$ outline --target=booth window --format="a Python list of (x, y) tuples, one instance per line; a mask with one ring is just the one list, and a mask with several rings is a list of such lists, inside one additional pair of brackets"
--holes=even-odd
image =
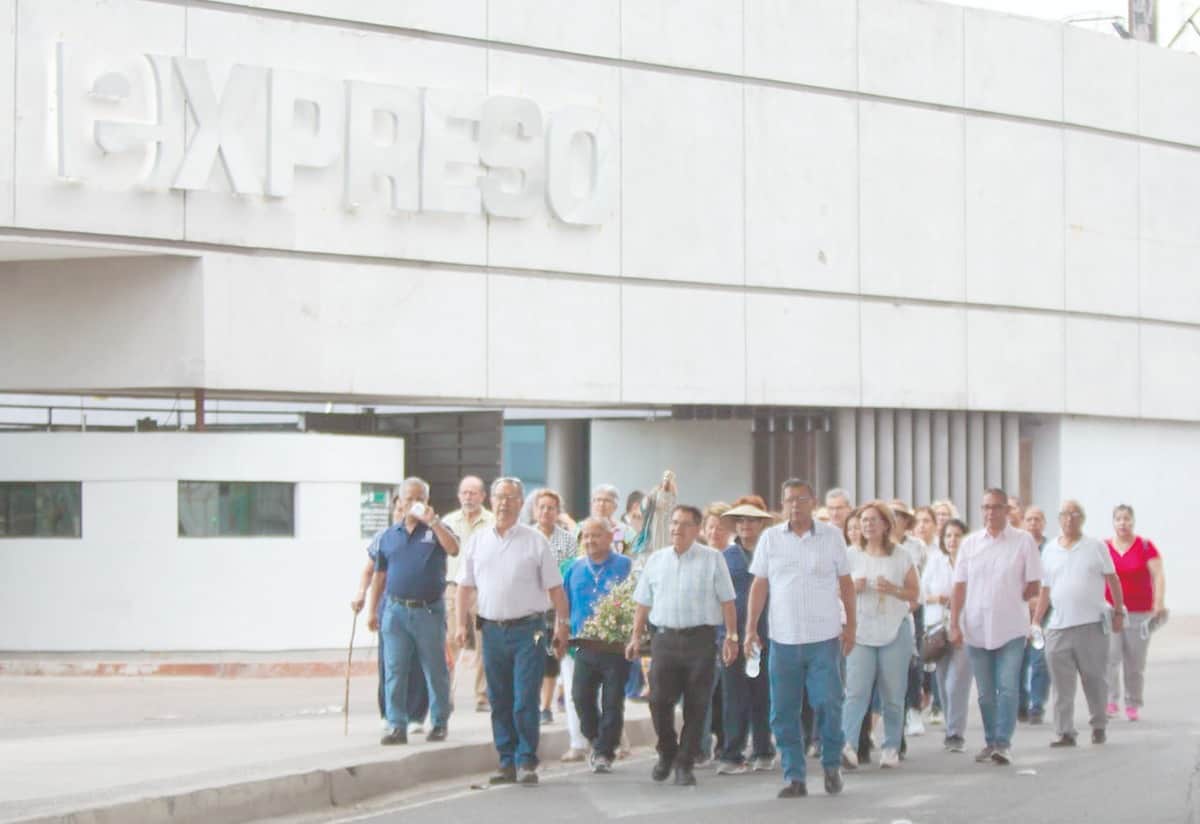
[(271, 482), (237, 482), (179, 481), (178, 486), (178, 536), (183, 537), (248, 537), (259, 536), (294, 537), (294, 484)]
[(0, 538), (33, 537), (81, 538), (81, 484), (77, 482), (2, 482), (0, 486)]

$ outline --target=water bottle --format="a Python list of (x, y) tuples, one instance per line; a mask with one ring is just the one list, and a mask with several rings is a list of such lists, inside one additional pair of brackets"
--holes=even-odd
[(1031, 644), (1032, 648), (1039, 651), (1044, 649), (1045, 645), (1045, 636), (1044, 632), (1040, 626), (1036, 625), (1032, 626), (1031, 639)]
[(746, 658), (744, 671), (747, 678), (757, 678), (761, 670), (761, 649), (757, 643), (752, 648), (753, 654)]

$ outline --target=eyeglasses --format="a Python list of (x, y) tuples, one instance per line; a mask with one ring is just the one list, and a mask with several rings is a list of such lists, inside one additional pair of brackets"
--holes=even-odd
[(496, 494), (492, 496), (495, 500), (506, 502), (520, 501), (523, 498), (519, 495), (510, 494), (504, 495), (500, 494)]
[(1006, 511), (1010, 508), (1007, 503), (1002, 504), (986, 504), (982, 505), (982, 509), (986, 511), (993, 511), (997, 510)]
[(1082, 518), (1082, 513), (1075, 511), (1062, 511), (1058, 513), (1060, 518), (1067, 518), (1073, 520)]

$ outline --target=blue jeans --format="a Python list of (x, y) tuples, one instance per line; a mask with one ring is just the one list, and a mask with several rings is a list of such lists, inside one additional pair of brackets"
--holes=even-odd
[[(424, 675), (414, 648), (409, 668), (407, 710), (409, 723), (423, 723), (429, 710), (428, 690), (426, 686)], [(386, 720), (386, 661), (384, 649), (384, 633), (380, 631), (378, 635), (377, 654), (378, 677), (377, 700), (380, 717)]]
[(842, 716), (843, 683), (840, 668), (840, 639), (834, 638), (826, 641), (795, 645), (770, 641), (768, 663), (771, 709), (770, 720), (776, 743), (781, 753), (785, 781), (806, 781), (805, 743), (801, 715), (805, 693), (817, 717), (822, 744), (821, 764), (826, 768), (839, 767), (843, 747)]
[(846, 675), (847, 689), (842, 733), (846, 739), (857, 741), (864, 716), (871, 702), (873, 686), (877, 685), (884, 721), (885, 731), (883, 749), (899, 750), (903, 733), (905, 700), (908, 684), (909, 664), (913, 654), (913, 623), (906, 618), (901, 623), (895, 638), (884, 646), (856, 645), (847, 658)]
[(745, 658), (741, 652), (731, 665), (720, 667), (722, 695), (722, 718), (724, 738), (724, 748), (720, 756), (721, 761), (736, 764), (745, 762), (745, 749), (748, 738), (752, 743), (751, 758), (773, 757), (775, 753), (771, 742), (770, 717), (769, 647), (762, 650), (762, 664), (766, 666), (756, 678), (749, 678), (745, 672)]
[(485, 622), (483, 626), (483, 656), (494, 741), (501, 767), (521, 766), (536, 767), (539, 763), (537, 753), (540, 734), (539, 694), (544, 675), (548, 635), (543, 616), (538, 615), (518, 624), (503, 626), (493, 622)]
[(385, 605), (381, 627), (384, 640), (386, 717), (392, 728), (405, 729), (409, 721), (409, 680), (411, 667), (416, 662), (423, 672), (430, 699), (430, 715), (434, 727), (446, 727), (450, 705), (449, 676), (445, 650), (446, 622), (444, 602), (440, 599), (427, 607), (413, 608), (390, 601)]
[(1031, 714), (1043, 715), (1050, 688), (1050, 677), (1043, 650), (1034, 649), (1031, 644), (1027, 643), (1024, 652), (1019, 690), (1019, 709), (1026, 710)]
[(979, 696), (979, 703), (987, 745), (997, 748), (1009, 748), (1016, 725), (1021, 667), (1024, 653), (1025, 637), (1018, 637), (994, 650), (968, 646), (968, 652)]

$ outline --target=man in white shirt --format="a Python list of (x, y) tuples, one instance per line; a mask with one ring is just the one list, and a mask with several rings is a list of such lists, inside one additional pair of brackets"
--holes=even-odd
[(755, 576), (750, 590), (747, 620), (746, 657), (752, 657), (762, 641), (757, 634), (758, 619), (769, 597), (768, 623), (771, 643), (768, 665), (772, 704), (771, 720), (787, 784), (779, 794), (783, 799), (807, 796), (804, 734), (801, 725), (801, 702), (806, 692), (816, 715), (822, 741), (821, 751), (826, 793), (837, 794), (843, 787), (839, 766), (844, 739), (841, 729), (844, 686), (840, 659), (853, 648), (856, 635), (856, 599), (842, 532), (811, 517), (817, 501), (810, 483), (792, 478), (783, 483), (782, 496), (785, 522), (762, 533), (749, 570)]
[(557, 563), (547, 541), (537, 529), (517, 522), (525, 494), (521, 481), (515, 478), (500, 478), (492, 483), (491, 495), (496, 521), (493, 527), (475, 533), (466, 543), (464, 557), (460, 565), (457, 596), (458, 642), (464, 644), (467, 636), (468, 605), (475, 596), (482, 633), (482, 646), (494, 740), (500, 763), (499, 771), (489, 779), (490, 783), (537, 785), (538, 746), (540, 734), (539, 693), (546, 663), (546, 613), (552, 603), (556, 615), (553, 636), (553, 651), (560, 659), (565, 651), (569, 634), (568, 605)]
[(1066, 500), (1060, 508), (1059, 518), (1061, 533), (1057, 540), (1048, 544), (1042, 554), (1043, 584), (1033, 619), (1033, 627), (1039, 627), (1048, 608), (1053, 607), (1047, 627), (1045, 653), (1055, 694), (1054, 712), (1057, 737), (1050, 747), (1075, 747), (1074, 703), (1077, 672), (1081, 681), (1088, 706), (1093, 745), (1106, 743), (1106, 713), (1109, 609), (1105, 596), (1106, 583), (1112, 592), (1114, 607), (1111, 617), (1111, 632), (1121, 632), (1125, 614), (1122, 589), (1109, 551), (1102, 542), (1081, 534), (1086, 512), (1076, 500)]
[(974, 758), (979, 763), (1011, 764), (1011, 741), (1017, 720), (1020, 674), (1029, 619), (1028, 600), (1038, 595), (1042, 572), (1039, 554), (1031, 536), (1008, 525), (1009, 499), (1002, 489), (992, 488), (983, 494), (982, 513), (985, 528), (965, 538), (956, 564), (951, 607), (950, 640), (956, 645), (966, 643), (978, 691), (986, 745)]

